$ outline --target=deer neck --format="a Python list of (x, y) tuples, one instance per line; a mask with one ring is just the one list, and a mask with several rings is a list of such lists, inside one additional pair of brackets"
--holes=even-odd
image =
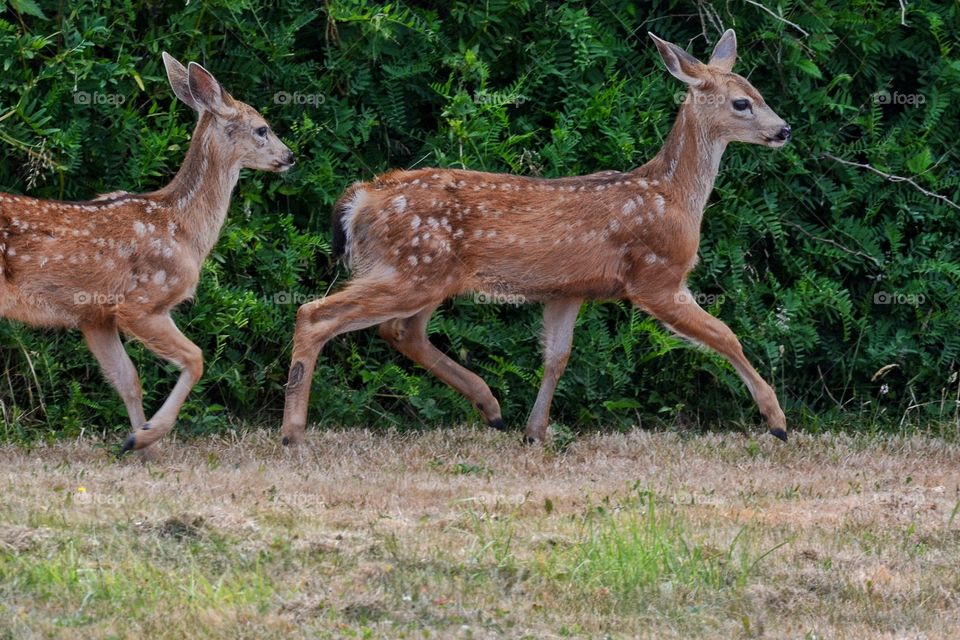
[(195, 130), (184, 161), (176, 175), (170, 183), (155, 194), (165, 205), (180, 230), (178, 234), (194, 247), (200, 261), (204, 260), (217, 242), (226, 217), (232, 192), (238, 182), (240, 166), (221, 151), (212, 126), (213, 115), (203, 113)]
[(671, 131), (658, 155), (645, 166), (647, 174), (673, 193), (675, 201), (681, 204), (687, 213), (699, 226), (707, 200), (713, 188), (727, 142), (712, 132), (697, 116), (688, 99), (682, 106)]

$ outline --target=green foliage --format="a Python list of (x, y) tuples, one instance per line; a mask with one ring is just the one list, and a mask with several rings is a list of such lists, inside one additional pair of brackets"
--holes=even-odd
[[(299, 156), (298, 168), (283, 177), (244, 173), (223, 236), (203, 271), (196, 300), (177, 312), (178, 324), (206, 353), (207, 371), (184, 411), (181, 429), (221, 430), (226, 414), (279, 420), (296, 304), (340, 286), (347, 275), (329, 259), (329, 211), (347, 184), (395, 167), (446, 166), (556, 176), (635, 167), (651, 157), (669, 131), (682, 86), (666, 73), (645, 35), (648, 28), (704, 57), (719, 34), (714, 22), (737, 27), (741, 71), (794, 128), (795, 140), (779, 152), (737, 144), (728, 149), (704, 220), (701, 259), (691, 286), (710, 297), (706, 306), (739, 333), (748, 357), (777, 390), (792, 421), (806, 423), (844, 409), (876, 417), (936, 419), (954, 415), (960, 348), (958, 210), (922, 190), (960, 200), (954, 141), (960, 136), (957, 5), (945, 2), (908, 2), (903, 26), (899, 7), (874, 0), (779, 3), (785, 22), (755, 6), (666, 1), (581, 3), (526, 0), (408, 4), (334, 0), (321, 6), (305, 2), (71, 2), (0, 0), (0, 190), (52, 198), (81, 199), (112, 190), (152, 191), (173, 176), (188, 144), (194, 114), (175, 100), (164, 79), (160, 51), (207, 65), (234, 95), (260, 109)], [(557, 392), (553, 416), (562, 424), (628, 425), (651, 415), (729, 423), (758, 418), (740, 380), (724, 360), (691, 347), (625, 304), (588, 304), (580, 315), (572, 360)], [(76, 333), (41, 331), (4, 321), (0, 326), (1, 387), (7, 438), (126, 427), (123, 410)], [(315, 380), (311, 418), (324, 423), (370, 423), (400, 427), (475, 418), (466, 401), (365, 331), (336, 339), (323, 351)], [(483, 375), (500, 399), (508, 421), (519, 424), (532, 404), (539, 378), (539, 309), (484, 306), (462, 298), (443, 305), (429, 327), (437, 346)], [(129, 347), (144, 379), (148, 412), (169, 391), (174, 373), (138, 346)], [(867, 163), (884, 173), (913, 178), (914, 185), (835, 160)]]

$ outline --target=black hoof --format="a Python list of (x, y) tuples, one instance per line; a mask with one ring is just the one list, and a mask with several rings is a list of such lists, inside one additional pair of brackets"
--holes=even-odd
[(131, 450), (135, 449), (136, 443), (136, 437), (134, 434), (130, 434), (125, 440), (118, 455), (119, 458)]
[(505, 431), (506, 427), (505, 423), (501, 416), (499, 417), (488, 421), (488, 425), (493, 428), (499, 431)]
[(282, 445), (287, 446), (290, 444), (290, 439), (287, 437), (285, 435), (282, 439)]
[(774, 436), (783, 442), (787, 442), (788, 438), (786, 430), (782, 428), (770, 428), (770, 434)]

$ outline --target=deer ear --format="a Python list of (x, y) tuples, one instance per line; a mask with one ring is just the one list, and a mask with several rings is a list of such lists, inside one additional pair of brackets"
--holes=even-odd
[(189, 89), (191, 94), (201, 109), (207, 110), (219, 117), (228, 117), (234, 115), (236, 111), (234, 100), (221, 86), (214, 76), (200, 65), (191, 61), (188, 66), (188, 75)]
[(737, 42), (735, 33), (733, 29), (728, 29), (716, 44), (708, 65), (716, 67), (722, 71), (727, 73), (731, 72), (736, 61), (737, 53)]
[(195, 110), (200, 111), (201, 107), (196, 102), (189, 88), (188, 75), (187, 69), (178, 61), (166, 52), (162, 52), (162, 57), (169, 83), (175, 94), (180, 100)]
[(648, 35), (653, 39), (668, 70), (673, 76), (694, 88), (699, 87), (705, 82), (701, 77), (705, 66), (698, 60), (676, 45), (663, 40), (652, 33)]

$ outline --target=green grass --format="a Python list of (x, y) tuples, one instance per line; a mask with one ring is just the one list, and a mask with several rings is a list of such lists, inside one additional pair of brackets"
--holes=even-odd
[(654, 602), (668, 607), (698, 607), (736, 597), (758, 569), (763, 559), (782, 545), (763, 551), (753, 548), (746, 528), (739, 530), (726, 548), (716, 548), (701, 538), (680, 513), (667, 506), (659, 507), (651, 494), (612, 508), (605, 506), (593, 507), (584, 518), (578, 542), (570, 548), (557, 551), (548, 558), (544, 566), (551, 576), (568, 585), (573, 602), (587, 602), (598, 608), (627, 614), (648, 611)]

